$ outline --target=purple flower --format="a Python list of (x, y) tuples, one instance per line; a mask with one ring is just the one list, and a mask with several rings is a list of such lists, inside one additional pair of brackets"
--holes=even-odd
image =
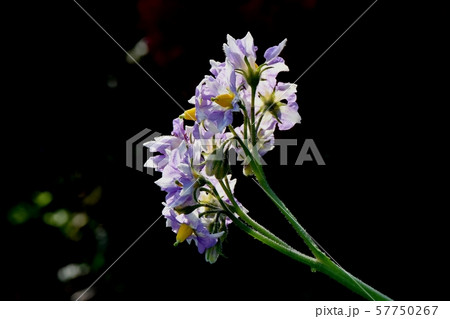
[(200, 218), (197, 210), (189, 214), (179, 214), (173, 209), (166, 206), (163, 210), (163, 214), (166, 219), (166, 226), (172, 228), (173, 232), (177, 233), (177, 243), (185, 240), (189, 243), (193, 240), (198, 248), (198, 252), (202, 254), (205, 250), (214, 246), (218, 241), (218, 239), (225, 233), (222, 232), (211, 234), (207, 228), (207, 223), (205, 226), (205, 219)]
[(146, 162), (144, 166), (147, 167), (155, 168), (155, 170), (161, 172), (168, 163), (169, 159), (168, 156), (170, 151), (178, 147), (182, 141), (176, 137), (172, 136), (161, 136), (154, 139), (155, 140), (146, 143), (143, 145), (149, 148), (150, 152), (154, 153), (158, 152), (162, 154), (156, 155), (149, 158)]
[(220, 72), (224, 69), (225, 69), (225, 62), (219, 62), (212, 60), (210, 60), (210, 64), (211, 66), (210, 71), (216, 78)]
[[(276, 127), (276, 121), (271, 117), (264, 117), (261, 122), (257, 131), (257, 143), (253, 146), (255, 151), (262, 157), (268, 152), (274, 148), (275, 142), (274, 132)], [(248, 165), (250, 160), (247, 156), (245, 152), (239, 143), (236, 142), (231, 145), (238, 155), (237, 160), (244, 161), (243, 165)], [(243, 139), (243, 131), (244, 127), (243, 125), (235, 129), (236, 133)]]
[(257, 48), (254, 44), (254, 41), (252, 36), (249, 31), (244, 38), (236, 40), (231, 36), (227, 34), (227, 44), (223, 44), (223, 48), (226, 56), (231, 65), (236, 69), (248, 71), (248, 66), (245, 61), (245, 57), (246, 57), (251, 68), (256, 67), (256, 54)]
[[(224, 44), (224, 50), (228, 61), (235, 70), (238, 79), (242, 79), (237, 87), (243, 89), (239, 90), (240, 99), (246, 107), (248, 115), (251, 111), (251, 96), (252, 92), (249, 88), (256, 88), (257, 91), (260, 91), (260, 86), (264, 87), (268, 86), (272, 88), (276, 86), (277, 82), (276, 78), (280, 72), (289, 70), (284, 61), (279, 55), (285, 46), (287, 41), (285, 38), (279, 45), (268, 48), (264, 54), (265, 61), (259, 67), (256, 61), (256, 54), (257, 48), (253, 42), (253, 38), (249, 32), (245, 37), (237, 40), (228, 35), (227, 38), (227, 44)], [(263, 103), (256, 98), (255, 105), (255, 111), (258, 113)]]
[(177, 147), (177, 148), (171, 151), (168, 157), (168, 162), (162, 171), (162, 177), (155, 182), (163, 191), (167, 192), (166, 199), (167, 206), (172, 208), (184, 206), (194, 205), (195, 203), (193, 196), (194, 192), (197, 188), (200, 176), (195, 172), (195, 168), (193, 166), (194, 156), (193, 147), (184, 141)]
[(233, 68), (227, 63), (219, 63), (211, 60), (211, 73), (215, 76), (206, 76), (196, 88), (195, 95), (188, 101), (196, 106), (196, 119), (205, 129), (213, 134), (221, 132), (229, 125), (233, 122), (233, 112), (239, 112), (238, 98), (236, 88), (236, 75)]
[(197, 149), (202, 153), (203, 157), (205, 157), (210, 154), (215, 150), (221, 147), (222, 144), (233, 137), (233, 134), (229, 132), (221, 133), (217, 133), (213, 134), (212, 132), (205, 130), (203, 126), (196, 123), (195, 127), (194, 125), (193, 135), (195, 138), (194, 144), (196, 149)]
[(223, 45), (226, 57), (235, 70), (241, 70), (248, 82), (253, 76), (257, 77), (259, 82), (259, 77), (274, 84), (275, 79), (279, 72), (289, 70), (284, 61), (279, 55), (285, 46), (287, 41), (285, 38), (279, 45), (267, 49), (264, 54), (265, 62), (258, 66), (256, 62), (256, 54), (257, 48), (254, 44), (253, 38), (249, 32), (248, 32), (244, 38), (237, 40), (227, 34), (227, 44)]
[(150, 157), (147, 161), (144, 166), (154, 168), (156, 170), (161, 172), (169, 162), (169, 155), (171, 151), (179, 147), (183, 141), (189, 142), (189, 135), (193, 129), (189, 127), (186, 131), (184, 127), (184, 122), (181, 118), (177, 118), (173, 120), (173, 130), (171, 136), (161, 136), (157, 137), (152, 141), (148, 142), (143, 145), (149, 149), (151, 153), (161, 153), (161, 155), (157, 155)]
[[(276, 82), (276, 78), (280, 72), (286, 72), (290, 70), (285, 63), (283, 58), (278, 56), (274, 56), (275, 54), (279, 54), (285, 45), (287, 40), (285, 39), (277, 46), (268, 49), (264, 55), (266, 59), (265, 63), (267, 67), (262, 74), (261, 78), (266, 81), (273, 86), (274, 86)], [(267, 54), (269, 50), (273, 51), (269, 54)]]
[(278, 128), (281, 130), (288, 130), (301, 121), (301, 118), (298, 112), (298, 105), (296, 102), (296, 84), (278, 82), (276, 86), (272, 87), (268, 82), (263, 82), (258, 87), (258, 92), (262, 103), (260, 108), (262, 111), (263, 121), (270, 121), (270, 118), (277, 122)]
[[(256, 59), (257, 48), (254, 44), (252, 35), (248, 32), (245, 37), (237, 40), (228, 35), (224, 49), (226, 57), (225, 62), (210, 61), (210, 75), (204, 77), (195, 90), (195, 95), (188, 101), (196, 106), (185, 112), (181, 117), (195, 121), (193, 126), (186, 126), (181, 118), (173, 120), (173, 129), (170, 136), (162, 136), (145, 144), (151, 151), (159, 154), (151, 157), (144, 166), (155, 168), (163, 174), (155, 183), (166, 193), (163, 214), (167, 220), (167, 224), (176, 234), (176, 245), (184, 241), (195, 242), (200, 253), (205, 253), (205, 259), (213, 264), (222, 252), (222, 243), (226, 236), (231, 219), (229, 213), (236, 210), (248, 212), (236, 198), (229, 199), (228, 195), (233, 196), (236, 180), (231, 180), (228, 163), (224, 162), (228, 157), (224, 157), (230, 149), (235, 149), (239, 160), (244, 160), (244, 175), (253, 174), (247, 157), (240, 144), (236, 143), (232, 133), (226, 131), (227, 126), (232, 125), (235, 112), (242, 112), (248, 132), (243, 132), (244, 124), (237, 124), (235, 130), (241, 139), (249, 138), (256, 132), (256, 139), (246, 143), (256, 158), (261, 157), (274, 148), (274, 132), (277, 127), (281, 130), (288, 130), (301, 121), (296, 100), (296, 84), (277, 82), (278, 72), (289, 71), (283, 59), (279, 56), (286, 44), (286, 40), (275, 46), (268, 48), (264, 54), (265, 61), (258, 66)], [(229, 193), (222, 188), (224, 178), (228, 183)], [(256, 98), (252, 109), (252, 97)]]
[[(186, 240), (189, 244), (192, 240), (196, 243), (199, 253), (205, 253), (205, 260), (211, 263), (216, 262), (221, 252), (221, 245), (226, 236), (228, 230), (228, 226), (232, 221), (225, 214), (221, 213), (222, 207), (219, 201), (211, 192), (199, 191), (197, 198), (198, 202), (195, 206), (191, 206), (191, 210), (186, 210), (170, 207), (166, 203), (163, 210), (163, 214), (167, 220), (166, 225), (171, 228), (177, 234), (175, 246)], [(210, 182), (216, 189), (222, 201), (229, 205), (233, 205), (220, 185), (219, 181), (212, 176)], [(231, 174), (225, 177), (229, 180), (230, 190), (233, 194), (236, 180), (231, 180)], [(249, 212), (236, 200), (235, 201), (245, 213)]]

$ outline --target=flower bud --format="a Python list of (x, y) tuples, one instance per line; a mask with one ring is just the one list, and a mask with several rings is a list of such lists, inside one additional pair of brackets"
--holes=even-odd
[(191, 213), (198, 208), (202, 206), (200, 205), (193, 205), (191, 206), (178, 206), (174, 208), (175, 212), (179, 214), (184, 214), (186, 215)]
[(244, 177), (245, 176), (252, 176), (254, 175), (253, 171), (251, 167), (251, 165), (247, 164), (249, 165), (244, 165), (243, 170)]
[(217, 179), (221, 179), (225, 177), (227, 174), (229, 170), (229, 166), (228, 159), (224, 154), (224, 153), (221, 147), (220, 149), (216, 150), (215, 150), (207, 157), (205, 167), (205, 171), (208, 176), (212, 176), (214, 175)]
[(208, 248), (205, 252), (205, 260), (211, 264), (215, 263), (217, 260), (220, 254), (220, 247), (217, 243), (215, 246)]

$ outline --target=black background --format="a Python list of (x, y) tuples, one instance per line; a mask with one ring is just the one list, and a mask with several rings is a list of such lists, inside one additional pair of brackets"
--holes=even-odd
[[(385, 1), (379, 1), (298, 81), (298, 97), (302, 122), (290, 131), (277, 134), (279, 138), (313, 139), (326, 162), (324, 167), (309, 162), (301, 166), (293, 165), (301, 147), (290, 147), (289, 166), (278, 166), (279, 149), (268, 154), (266, 172), (271, 185), (313, 237), (349, 272), (396, 300), (448, 300), (448, 291), (440, 291), (449, 279), (445, 271), (447, 242), (444, 222), (446, 189), (444, 149), (443, 103), (437, 99), (439, 90), (435, 83), (436, 60), (433, 33), (424, 29), (423, 16), (412, 15), (406, 8), (393, 8)], [(160, 215), (164, 195), (153, 182), (157, 179), (125, 166), (125, 141), (144, 128), (167, 134), (171, 131), (171, 121), (182, 111), (138, 66), (126, 64), (124, 52), (72, 1), (61, 1), (56, 4), (22, 8), (8, 40), (9, 73), (5, 93), (12, 98), (3, 107), (2, 126), (4, 146), (2, 173), (5, 190), (2, 210), (7, 211), (13, 204), (37, 190), (57, 189), (57, 178), (80, 172), (89, 185), (102, 184), (104, 192), (95, 216), (108, 232), (110, 240), (103, 272)], [(94, 300), (358, 300), (362, 299), (325, 276), (274, 251), (232, 227), (223, 258), (212, 266), (188, 244), (173, 248), (174, 236), (161, 220), (119, 260), (95, 286)], [(162, 49), (180, 48), (180, 55), (162, 64), (150, 56), (142, 60), (142, 66), (185, 108), (197, 84), (209, 70), (209, 59), (224, 60), (222, 48), (227, 33), (240, 39), (250, 30), (262, 56), (264, 50), (287, 37), (288, 43), (282, 55), (291, 71), (280, 76), (281, 80), (293, 82), (322, 54), (369, 5), (371, 1), (318, 1), (314, 8), (307, 9), (296, 1), (266, 2), (258, 9), (237, 10), (245, 3), (236, 1), (181, 4), (175, 1), (158, 24), (163, 38)], [(101, 273), (93, 273), (77, 281), (73, 287), (62, 286), (54, 276), (57, 269), (89, 252), (75, 244), (68, 245), (50, 231), (37, 231), (33, 226), (13, 227), (2, 221), (3, 272), (6, 282), (1, 291), (5, 300), (68, 300), (75, 291), (88, 287)], [(146, 32), (140, 27), (136, 1), (80, 1), (80, 4), (128, 51)], [(239, 177), (236, 195), (256, 219), (303, 251), (307, 250), (272, 204), (251, 180)], [(117, 88), (111, 88), (106, 84), (110, 78), (117, 79)], [(60, 190), (61, 196), (72, 196)]]

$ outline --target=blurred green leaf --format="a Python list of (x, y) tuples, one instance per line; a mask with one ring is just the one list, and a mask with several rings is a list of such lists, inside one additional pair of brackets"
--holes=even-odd
[(102, 253), (97, 253), (94, 258), (92, 262), (92, 269), (96, 271), (102, 267), (104, 265), (105, 261), (104, 254)]
[(33, 200), (34, 203), (41, 208), (46, 206), (51, 203), (52, 199), (53, 201), (53, 196), (50, 192), (46, 191), (45, 192), (41, 192), (36, 195)]
[(9, 211), (8, 216), (8, 220), (9, 220), (11, 224), (16, 225), (22, 224), (28, 221), (35, 213), (35, 208), (32, 206), (26, 203), (19, 203), (19, 204), (15, 206)]
[(56, 227), (61, 227), (65, 225), (69, 220), (70, 214), (67, 210), (61, 209), (55, 212), (49, 212), (44, 214), (43, 219), (46, 224)]

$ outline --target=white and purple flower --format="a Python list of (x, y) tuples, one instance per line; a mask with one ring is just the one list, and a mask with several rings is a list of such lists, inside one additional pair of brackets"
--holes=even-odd
[(230, 64), (226, 63), (218, 63), (211, 60), (211, 72), (214, 76), (209, 75), (204, 78), (196, 88), (195, 95), (188, 101), (195, 105), (196, 115), (196, 121), (212, 134), (223, 132), (225, 128), (233, 122), (233, 112), (239, 112), (239, 99), (236, 88), (236, 74)]
[[(301, 121), (296, 100), (296, 84), (277, 82), (278, 72), (289, 71), (284, 61), (279, 55), (286, 44), (286, 40), (266, 50), (264, 54), (265, 61), (258, 66), (256, 53), (257, 49), (249, 32), (245, 37), (237, 40), (228, 35), (224, 49), (226, 58), (224, 62), (211, 61), (210, 75), (205, 76), (195, 90), (195, 95), (188, 101), (196, 106), (184, 112), (182, 116), (173, 121), (173, 129), (170, 136), (161, 136), (145, 144), (153, 153), (160, 153), (149, 158), (144, 166), (154, 168), (163, 174), (155, 183), (166, 193), (163, 214), (167, 220), (167, 224), (176, 234), (176, 245), (182, 242), (195, 242), (200, 253), (204, 254), (208, 262), (214, 263), (221, 253), (222, 243), (226, 236), (231, 214), (237, 217), (236, 212), (248, 212), (234, 196), (235, 180), (231, 179), (227, 158), (221, 156), (233, 148), (237, 151), (239, 160), (244, 160), (244, 173), (252, 174), (245, 152), (239, 143), (234, 143), (237, 135), (243, 140), (249, 137), (252, 128), (252, 141), (248, 145), (254, 157), (263, 156), (274, 147), (275, 139), (274, 135), (275, 129), (288, 130)], [(236, 124), (236, 114), (241, 114), (245, 121)], [(193, 120), (194, 124), (190, 126), (186, 125), (184, 120)], [(228, 191), (224, 191), (224, 180)], [(229, 125), (234, 128), (228, 131)]]
[(264, 54), (265, 61), (258, 67), (256, 54), (257, 48), (254, 44), (253, 38), (249, 32), (243, 39), (235, 39), (229, 35), (227, 35), (227, 44), (224, 44), (223, 47), (227, 60), (232, 65), (235, 70), (242, 74), (250, 86), (257, 85), (260, 79), (265, 80), (273, 84), (276, 80), (277, 73), (284, 71), (289, 71), (283, 60), (279, 55), (285, 46), (287, 41), (285, 38), (279, 45), (267, 49)]
[(166, 206), (163, 210), (163, 214), (166, 219), (166, 226), (171, 227), (173, 232), (177, 233), (176, 244), (180, 243), (186, 240), (189, 244), (193, 240), (198, 248), (198, 252), (202, 254), (205, 250), (214, 246), (217, 244), (218, 240), (225, 232), (222, 232), (211, 234), (208, 229), (209, 225), (207, 219), (199, 217), (199, 211), (197, 210), (188, 214), (179, 214), (173, 209)]
[(261, 115), (265, 118), (269, 117), (276, 121), (277, 125), (280, 130), (290, 130), (295, 124), (300, 123), (301, 118), (298, 112), (298, 105), (296, 102), (296, 84), (278, 82), (274, 88), (269, 82), (262, 82), (258, 87), (259, 101), (259, 105), (258, 109), (261, 110)]
[(177, 149), (183, 141), (185, 142), (189, 142), (189, 135), (192, 133), (193, 127), (184, 127), (184, 122), (181, 118), (177, 118), (173, 120), (173, 128), (172, 135), (168, 136), (161, 136), (157, 137), (152, 141), (147, 142), (143, 145), (149, 149), (151, 153), (162, 153), (159, 155), (153, 156), (148, 159), (144, 166), (153, 168), (157, 171), (163, 171), (163, 170), (169, 162), (169, 156), (173, 149)]

